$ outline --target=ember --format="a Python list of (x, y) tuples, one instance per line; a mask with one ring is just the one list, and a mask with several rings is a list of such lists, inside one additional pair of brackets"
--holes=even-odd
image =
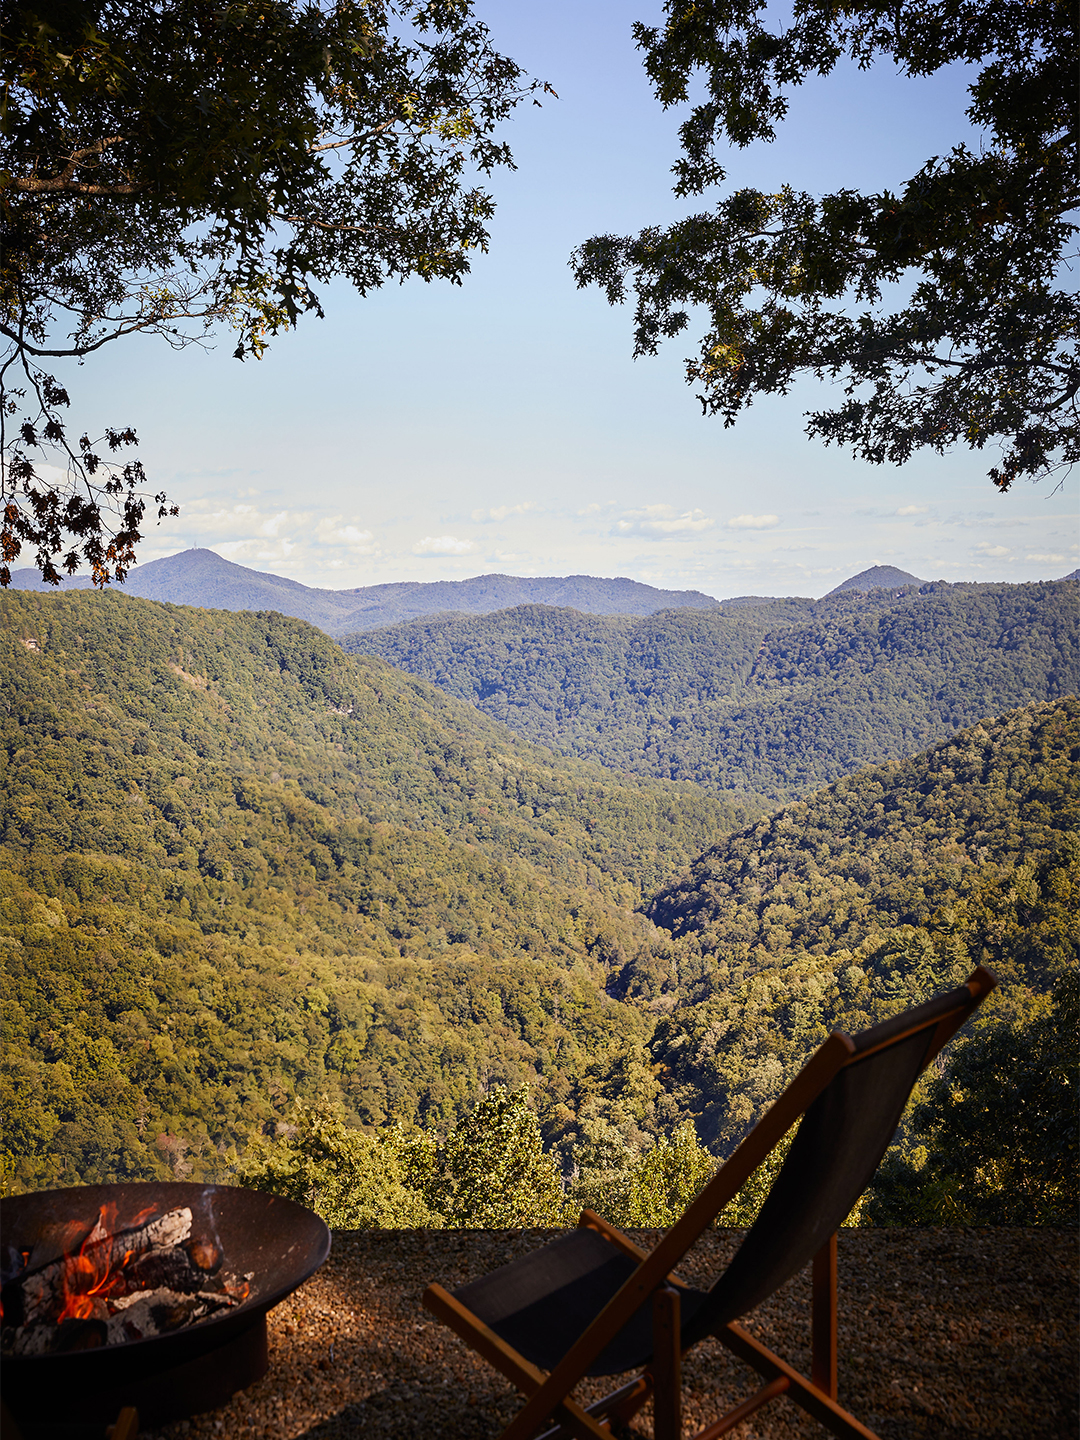
[(242, 1304), (248, 1298), (252, 1274), (237, 1275), (223, 1268), (221, 1249), (206, 1218), (197, 1223), (190, 1205), (157, 1214), (154, 1206), (117, 1225), (115, 1204), (105, 1203), (90, 1231), (69, 1225), (29, 1251), (10, 1255), (3, 1279), (0, 1349), (4, 1355), (36, 1356), (124, 1344), (169, 1333)]

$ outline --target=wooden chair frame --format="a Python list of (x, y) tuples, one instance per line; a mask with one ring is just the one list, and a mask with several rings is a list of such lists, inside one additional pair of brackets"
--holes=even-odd
[[(682, 1440), (679, 1299), (683, 1284), (673, 1272), (693, 1244), (840, 1070), (924, 1028), (916, 1023), (873, 1048), (858, 1050), (846, 1033), (834, 1031), (650, 1253), (587, 1208), (578, 1224), (598, 1231), (614, 1246), (638, 1262), (636, 1269), (546, 1376), (440, 1285), (432, 1283), (424, 1293), (423, 1304), (515, 1385), (527, 1399), (502, 1435), (501, 1440), (531, 1440), (546, 1419), (558, 1422), (541, 1440), (611, 1440), (613, 1423), (627, 1423), (651, 1396), (654, 1403), (654, 1440)], [(812, 1259), (812, 1358), (810, 1378), (803, 1376), (734, 1321), (717, 1326), (709, 1332), (765, 1380), (763, 1387), (696, 1435), (693, 1440), (717, 1440), (763, 1405), (783, 1394), (843, 1440), (877, 1440), (873, 1433), (839, 1405), (837, 1398), (837, 1256), (835, 1232)], [(570, 1397), (572, 1390), (631, 1316), (645, 1303), (652, 1304), (653, 1358), (641, 1374), (601, 1400), (585, 1408)], [(924, 1069), (998, 982), (992, 972), (979, 965), (966, 983), (970, 998), (938, 1019), (923, 1062)]]

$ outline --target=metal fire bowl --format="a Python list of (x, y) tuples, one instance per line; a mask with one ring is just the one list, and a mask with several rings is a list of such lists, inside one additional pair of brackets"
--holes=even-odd
[(248, 1299), (234, 1309), (164, 1335), (117, 1345), (53, 1355), (6, 1357), (3, 1363), (4, 1399), (26, 1433), (63, 1435), (69, 1426), (89, 1427), (114, 1420), (121, 1405), (138, 1404), (143, 1422), (162, 1423), (215, 1407), (266, 1371), (266, 1313), (313, 1274), (330, 1254), (330, 1233), (323, 1221), (304, 1207), (280, 1197), (240, 1188), (186, 1183), (95, 1185), (24, 1194), (0, 1200), (0, 1225), (4, 1244), (26, 1251), (77, 1221), (91, 1229), (103, 1204), (115, 1204), (119, 1223), (153, 1205), (159, 1213), (187, 1205), (204, 1214), (209, 1204), (227, 1269), (238, 1275), (254, 1272)]

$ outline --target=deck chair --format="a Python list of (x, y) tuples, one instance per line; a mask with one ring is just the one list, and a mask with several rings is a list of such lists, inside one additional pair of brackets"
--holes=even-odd
[[(651, 1396), (656, 1440), (682, 1440), (680, 1364), (684, 1351), (712, 1334), (766, 1380), (762, 1388), (694, 1438), (716, 1440), (769, 1401), (784, 1393), (838, 1437), (876, 1437), (837, 1403), (836, 1232), (870, 1181), (892, 1137), (916, 1078), (998, 982), (991, 972), (980, 965), (963, 986), (851, 1037), (834, 1031), (651, 1252), (646, 1252), (592, 1211), (583, 1211), (577, 1229), (451, 1294), (436, 1283), (427, 1288), (422, 1303), (528, 1397), (501, 1440), (530, 1440), (545, 1421), (556, 1423), (543, 1440), (611, 1440), (613, 1426), (626, 1425)], [(800, 1116), (801, 1124), (761, 1211), (727, 1268), (708, 1291), (681, 1282), (672, 1271), (699, 1237)], [(812, 1366), (807, 1379), (736, 1323), (812, 1260)], [(637, 1369), (641, 1373), (586, 1409), (570, 1393), (583, 1376), (622, 1375)]]

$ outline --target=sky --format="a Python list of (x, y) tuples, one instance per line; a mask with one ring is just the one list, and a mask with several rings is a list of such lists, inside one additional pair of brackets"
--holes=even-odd
[[(658, 19), (656, 0), (479, 0), (499, 49), (558, 91), (540, 107), (521, 106), (505, 129), (518, 169), (495, 174), (491, 244), (461, 288), (413, 281), (360, 298), (343, 282), (323, 291), (326, 320), (307, 318), (259, 361), (235, 362), (228, 335), (211, 350), (172, 351), (161, 339), (138, 337), (105, 348), (68, 378), (83, 424), (135, 425), (148, 477), (182, 508), (180, 516), (148, 530), (142, 562), (201, 545), (243, 565), (332, 589), (403, 580), (458, 579), (480, 574), (627, 576), (656, 586), (700, 590), (719, 598), (742, 594), (821, 594), (871, 564), (893, 565), (927, 580), (1023, 581), (1059, 577), (1078, 566), (1076, 478), (998, 493), (986, 477), (990, 454), (919, 455), (902, 468), (871, 466), (804, 436), (804, 412), (836, 394), (810, 383), (755, 404), (732, 429), (702, 415), (682, 368), (697, 346), (693, 327), (652, 358), (632, 359), (632, 312), (575, 285), (567, 263), (573, 247), (596, 233), (627, 233), (704, 208), (670, 194), (680, 112), (665, 112), (652, 95), (631, 37), (631, 21)], [(879, 65), (866, 74), (849, 67), (797, 90), (776, 143), (728, 153), (728, 186), (793, 184), (810, 192), (897, 187), (927, 160), (970, 134), (962, 70), (915, 82)]]

